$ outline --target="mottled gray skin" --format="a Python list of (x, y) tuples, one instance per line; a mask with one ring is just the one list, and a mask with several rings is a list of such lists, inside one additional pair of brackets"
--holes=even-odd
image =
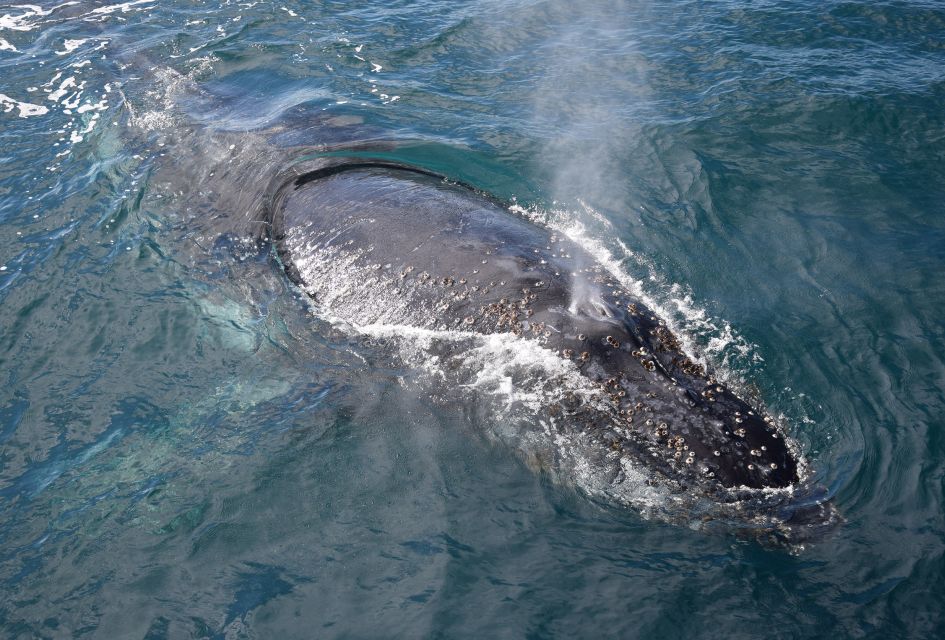
[(275, 245), (287, 274), (334, 316), (358, 324), (398, 324), (431, 329), (459, 329), (487, 334), (505, 332), (533, 340), (574, 362), (614, 408), (611, 424), (601, 424), (600, 414), (575, 415), (573, 428), (594, 436), (604, 447), (635, 458), (681, 486), (699, 485), (703, 492), (732, 500), (745, 489), (790, 487), (798, 482), (798, 462), (769, 417), (763, 416), (684, 354), (678, 340), (658, 317), (619, 284), (602, 266), (573, 242), (521, 218), (485, 195), (419, 170), (350, 158), (333, 158), (299, 168), (278, 187), (269, 208)]

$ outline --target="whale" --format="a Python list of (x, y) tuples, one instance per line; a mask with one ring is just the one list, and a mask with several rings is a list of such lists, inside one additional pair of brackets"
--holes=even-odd
[(332, 156), (297, 166), (279, 178), (265, 209), (278, 259), (288, 277), (333, 318), (359, 326), (398, 325), (420, 329), (499, 336), (555, 353), (593, 387), (607, 412), (572, 412), (568, 426), (613, 459), (631, 458), (662, 480), (731, 502), (748, 492), (790, 489), (799, 483), (799, 461), (791, 442), (772, 417), (751, 404), (686, 353), (679, 338), (659, 316), (576, 242), (510, 211), (509, 206), (487, 194), (426, 169), (378, 159)]
[[(800, 444), (789, 437), (789, 426), (770, 414), (748, 384), (731, 384), (696, 354), (687, 341), (612, 261), (603, 260), (584, 240), (555, 229), (454, 174), (462, 163), (444, 163), (439, 143), (391, 139), (387, 131), (303, 111), (291, 113), (259, 129), (208, 127), (178, 112), (167, 127), (150, 118), (147, 103), (128, 114), (140, 145), (158, 135), (168, 153), (155, 158), (148, 182), (158, 197), (177, 203), (168, 220), (174, 255), (211, 288), (233, 281), (228, 297), (267, 295), (283, 286), (270, 278), (281, 278), (312, 306), (315, 315), (368, 344), (391, 345), (402, 363), (429, 377), (421, 389), (426, 397), (474, 417), (473, 426), (523, 458), (528, 467), (599, 502), (604, 507), (627, 506), (644, 516), (693, 528), (745, 531), (790, 542), (817, 537), (842, 521), (828, 487), (820, 487)], [(174, 72), (158, 67), (141, 77), (177, 96), (179, 104), (214, 100)]]

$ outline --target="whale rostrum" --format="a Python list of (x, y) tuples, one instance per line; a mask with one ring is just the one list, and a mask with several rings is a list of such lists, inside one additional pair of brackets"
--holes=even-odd
[(678, 338), (665, 322), (575, 241), (510, 212), (508, 207), (485, 194), (422, 169), (355, 157), (328, 157), (293, 172), (274, 189), (268, 208), (273, 242), (286, 273), (331, 316), (356, 326), (395, 325), (521, 340), (553, 352), (593, 387), (606, 411), (568, 411), (568, 393), (561, 393), (562, 407), (548, 407), (549, 412), (565, 411), (559, 427), (579, 433), (584, 443), (597, 450), (596, 459), (614, 464), (613, 482), (620, 482), (620, 460), (627, 457), (675, 487), (693, 488), (724, 503), (758, 490), (789, 490), (800, 481), (799, 461), (789, 440), (768, 414), (750, 404), (685, 353)]

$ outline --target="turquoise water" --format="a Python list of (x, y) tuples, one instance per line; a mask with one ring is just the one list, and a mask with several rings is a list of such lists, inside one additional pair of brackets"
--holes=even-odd
[[(945, 284), (945, 9), (938, 2), (441, 2), (137, 2), (0, 5), (0, 635), (13, 638), (528, 637), (940, 637), (944, 632), (945, 362)], [(489, 437), (491, 426), (507, 417), (484, 397), (442, 403), (384, 341), (360, 336), (320, 316), (290, 283), (266, 247), (246, 241), (274, 173), (301, 154), (369, 139), (386, 157), (427, 167), (514, 202), (530, 216), (580, 239), (641, 288), (704, 362), (778, 415), (845, 522), (799, 547), (775, 548), (736, 531), (695, 530), (599, 502), (530, 468), (518, 451)]]

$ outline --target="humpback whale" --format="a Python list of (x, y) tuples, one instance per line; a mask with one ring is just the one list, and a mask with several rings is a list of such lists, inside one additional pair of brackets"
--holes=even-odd
[(748, 402), (686, 353), (669, 325), (576, 242), (511, 211), (505, 202), (429, 170), (356, 154), (325, 156), (296, 165), (275, 180), (265, 208), (273, 245), (286, 274), (330, 317), (357, 327), (398, 325), (433, 332), (522, 342), (555, 357), (592, 391), (593, 399), (561, 389), (542, 410), (556, 418), (548, 442), (579, 442), (584, 461), (576, 461), (572, 446), (560, 446), (554, 456), (573, 458), (565, 467), (574, 473), (590, 465), (596, 469), (595, 485), (609, 495), (636, 469), (647, 469), (646, 485), (668, 487), (671, 494), (697, 494), (701, 518), (710, 519), (748, 502), (784, 505), (801, 481), (802, 465), (791, 442), (772, 417)]

